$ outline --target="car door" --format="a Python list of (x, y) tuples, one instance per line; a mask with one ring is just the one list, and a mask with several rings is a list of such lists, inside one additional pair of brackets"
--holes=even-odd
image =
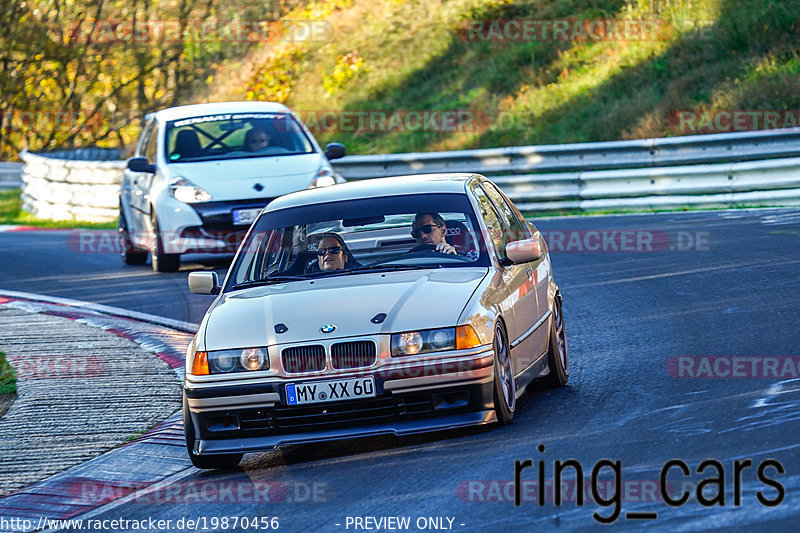
[[(520, 332), (518, 337), (509, 339), (511, 347), (519, 352), (518, 356), (526, 368), (547, 350), (547, 327), (549, 323), (545, 320), (547, 280), (546, 267), (542, 258), (532, 262), (516, 265), (525, 274), (519, 278), (516, 288), (519, 296), (516, 306)], [(493, 183), (484, 182), (482, 186), (498, 212), (502, 222), (507, 229), (505, 244), (518, 240), (530, 239), (532, 235), (526, 222), (513, 204)]]
[[(126, 169), (126, 179), (130, 185), (130, 203), (136, 228), (140, 230), (149, 229), (150, 191), (155, 174), (146, 172), (134, 172)], [(146, 121), (136, 155), (138, 157), (146, 157), (151, 164), (156, 164), (157, 126), (156, 118), (151, 118)]]
[[(504, 264), (498, 269), (493, 282), (493, 303), (499, 303), (504, 318), (509, 342), (519, 338), (525, 332), (522, 328), (528, 321), (524, 308), (532, 297), (535, 302), (535, 297), (519, 290), (527, 278), (525, 266)], [(493, 247), (498, 257), (503, 261), (505, 257), (505, 247), (509, 234), (509, 229), (502, 221), (502, 217), (480, 185), (476, 184), (472, 189), (473, 194), (478, 204), (481, 216), (487, 228), (487, 245)], [(512, 350), (511, 357), (513, 374), (518, 375), (529, 363), (529, 358), (519, 358), (525, 355), (524, 350)], [(526, 300), (520, 306), (520, 297)]]

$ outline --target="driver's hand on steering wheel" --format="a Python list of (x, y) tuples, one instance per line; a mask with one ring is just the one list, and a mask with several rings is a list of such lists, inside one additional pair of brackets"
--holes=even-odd
[(440, 253), (449, 254), (457, 254), (455, 247), (445, 242), (441, 242), (436, 245), (435, 250)]

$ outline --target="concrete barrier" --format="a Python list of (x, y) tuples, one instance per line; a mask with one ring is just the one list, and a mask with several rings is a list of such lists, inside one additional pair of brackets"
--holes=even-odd
[(21, 152), (20, 156), (24, 163), (22, 174), (22, 209), (36, 217), (54, 220), (78, 220), (96, 222), (112, 222), (118, 215), (118, 197), (126, 161), (118, 159), (123, 155), (120, 150), (92, 148), (46, 153)]

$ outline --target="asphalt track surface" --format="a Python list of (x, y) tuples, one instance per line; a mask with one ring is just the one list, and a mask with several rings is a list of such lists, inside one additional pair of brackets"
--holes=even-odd
[[(401, 439), (384, 438), (291, 448), (246, 456), (241, 469), (217, 473), (192, 470), (175, 484), (176, 491), (106, 509), (95, 519), (170, 519), (175, 530), (179, 519), (201, 519), (199, 530), (234, 531), (215, 520), (221, 517), (278, 517), (281, 531), (359, 531), (354, 518), (410, 517), (410, 530), (432, 530), (428, 517), (438, 517), (453, 530), (540, 529), (585, 530), (602, 528), (592, 515), (610, 516), (614, 510), (613, 471), (604, 468), (601, 482), (592, 483), (591, 470), (603, 459), (621, 462), (620, 514), (613, 528), (682, 531), (714, 530), (797, 531), (800, 524), (800, 326), (800, 209), (762, 209), (647, 215), (542, 219), (535, 224), (549, 236), (555, 275), (563, 293), (571, 369), (567, 388), (526, 394), (511, 426)], [(0, 288), (81, 299), (198, 323), (211, 299), (187, 293), (187, 270), (172, 274), (155, 274), (147, 267), (123, 267), (113, 253), (82, 253), (69, 247), (66, 232), (0, 233)], [(545, 467), (544, 480), (553, 480), (553, 461), (575, 459), (583, 465), (586, 488), (584, 505), (578, 505), (569, 490), (560, 507), (552, 502), (552, 486), (548, 483), (545, 505), (539, 505), (536, 490), (522, 491), (522, 505), (513, 504), (514, 461), (532, 458), (534, 466), (522, 472), (521, 481), (536, 482), (539, 462)], [(688, 502), (675, 508), (662, 501), (658, 488), (662, 467), (673, 457), (686, 463), (692, 474), (684, 477), (676, 467), (666, 476), (673, 499), (689, 493)], [(697, 483), (721, 476), (716, 466), (696, 471), (706, 459), (720, 461), (725, 479), (698, 490), (706, 499), (723, 494), (725, 505), (699, 505)], [(225, 258), (197, 257), (184, 267), (225, 270)], [(636, 232), (625, 243), (645, 243), (640, 251), (619, 251), (622, 230)], [(277, 494), (254, 498), (253, 487), (280, 486)], [(204, 499), (197, 491), (203, 487), (234, 491)], [(753, 466), (736, 475), (733, 462), (750, 459)], [(608, 503), (603, 506), (590, 499), (592, 484)], [(636, 519), (631, 512), (657, 512), (657, 519)], [(759, 464), (765, 476), (782, 491), (756, 477)], [(760, 504), (758, 493), (774, 506)], [(767, 377), (730, 377), (754, 373)], [(742, 501), (734, 501), (737, 484)]]

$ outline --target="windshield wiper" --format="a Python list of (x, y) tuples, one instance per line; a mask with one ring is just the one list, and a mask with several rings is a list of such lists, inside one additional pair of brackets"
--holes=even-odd
[(270, 276), (264, 279), (247, 281), (234, 285), (231, 289), (242, 289), (247, 288), (291, 281), (303, 281), (309, 279), (305, 276), (283, 275), (279, 275), (277, 276)]
[(434, 266), (426, 265), (427, 266), (413, 265), (391, 265), (387, 264), (385, 265), (378, 265), (361, 267), (345, 271), (347, 273), (357, 273), (380, 272), (386, 272), (408, 270), (417, 270), (422, 269), (435, 268)]

